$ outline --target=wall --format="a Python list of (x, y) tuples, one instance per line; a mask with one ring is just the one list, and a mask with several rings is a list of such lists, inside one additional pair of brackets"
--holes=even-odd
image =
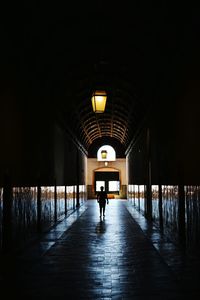
[[(1, 104), (0, 133), (0, 139), (1, 143), (0, 152), (0, 251), (6, 252), (19, 247), (24, 247), (26, 243), (37, 238), (38, 233), (48, 230), (52, 226), (77, 207), (78, 202), (81, 206), (86, 198), (85, 188), (86, 178), (86, 156), (80, 149), (78, 143), (74, 141), (56, 121), (50, 106), (43, 102), (39, 103), (39, 98), (32, 106), (27, 102), (19, 100), (14, 93), (5, 93), (0, 95)], [(7, 177), (7, 184), (4, 183)]]
[(38, 98), (37, 101), (30, 97), (27, 97), (26, 102), (22, 96), (20, 99), (16, 92), (12, 92), (4, 91), (4, 93), (0, 95), (1, 107), (0, 130), (1, 141), (0, 154), (0, 183), (3, 184), (3, 178), (6, 172), (11, 178), (13, 184), (18, 185), (28, 185), (36, 183), (39, 177), (47, 184), (53, 180), (54, 174), (53, 165), (54, 123), (51, 110), (46, 109), (46, 105), (42, 99)]
[(37, 98), (36, 100), (27, 97), (26, 101), (17, 97), (16, 91), (11, 92), (5, 91), (0, 95), (1, 107), (0, 130), (1, 143), (0, 152), (0, 186), (3, 186), (5, 173), (9, 175), (13, 186), (36, 186), (40, 180), (41, 185), (54, 185), (56, 180), (57, 185), (68, 185), (85, 184), (86, 155), (80, 150), (78, 146), (66, 132), (59, 126), (55, 120), (56, 116), (51, 106), (46, 103), (44, 99)]
[(146, 128), (143, 129), (139, 138), (135, 143), (127, 158), (128, 160), (129, 171), (128, 180), (130, 184), (142, 184), (146, 183), (147, 173), (147, 126), (150, 130), (150, 146), (151, 168), (152, 184), (177, 185), (181, 180), (186, 184), (199, 184), (200, 180), (199, 174), (200, 164), (200, 152), (199, 129), (200, 129), (198, 116), (200, 112), (200, 104), (197, 100), (200, 95), (200, 89), (193, 87), (178, 96), (168, 101), (166, 99), (166, 106), (163, 106), (162, 103), (157, 103), (150, 113)]
[[(190, 78), (181, 83), (178, 88), (170, 93), (166, 86), (160, 93), (160, 98), (156, 101), (149, 114), (146, 126), (141, 132), (140, 138), (136, 141), (127, 157), (127, 161), (129, 168), (128, 174), (129, 190), (129, 199), (138, 210), (150, 219), (157, 223), (160, 227), (163, 233), (168, 235), (170, 240), (180, 243), (189, 251), (199, 252), (200, 238), (200, 232), (199, 228), (200, 218), (199, 210), (200, 204), (200, 177), (199, 173), (200, 167), (200, 141), (199, 137), (200, 129), (199, 121), (200, 109), (200, 80)], [(150, 128), (150, 137), (151, 181), (151, 193), (147, 194), (147, 128)], [(196, 77), (192, 72), (188, 72), (187, 77)], [(144, 189), (146, 193), (140, 194), (140, 188)]]

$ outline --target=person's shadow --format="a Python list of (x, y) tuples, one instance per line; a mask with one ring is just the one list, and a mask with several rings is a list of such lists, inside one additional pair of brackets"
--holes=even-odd
[(105, 220), (103, 219), (101, 219), (100, 222), (98, 222), (96, 226), (95, 231), (97, 234), (102, 234), (106, 232), (106, 227)]

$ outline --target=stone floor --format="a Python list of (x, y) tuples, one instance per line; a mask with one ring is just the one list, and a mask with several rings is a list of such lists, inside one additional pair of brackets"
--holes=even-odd
[(15, 256), (10, 257), (1, 279), (0, 299), (95, 299), (136, 299), (153, 299), (157, 300), (174, 299), (199, 299), (200, 294), (199, 263), (198, 258), (188, 257), (169, 240), (160, 233), (158, 228), (147, 222), (144, 217), (140, 214), (125, 200), (111, 200), (106, 209), (106, 215), (105, 219), (100, 219), (96, 200), (90, 200), (78, 210), (60, 223), (44, 236), (42, 240)]

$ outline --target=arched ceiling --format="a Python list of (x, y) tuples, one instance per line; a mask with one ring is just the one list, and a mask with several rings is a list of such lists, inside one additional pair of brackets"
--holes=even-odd
[[(66, 90), (66, 99), (69, 99), (67, 107), (64, 100), (62, 108), (62, 117), (65, 121), (67, 125), (82, 144), (87, 151), (95, 141), (106, 137), (108, 141), (112, 139), (116, 140), (123, 145), (124, 149), (127, 148), (139, 127), (145, 117), (151, 102), (150, 98), (146, 101), (144, 93), (143, 80), (141, 72), (142, 65), (138, 66), (134, 57), (134, 69), (137, 74), (131, 74), (133, 65), (125, 66), (120, 66), (120, 63), (113, 63), (105, 60), (94, 63), (90, 61), (79, 66), (78, 70), (74, 70), (67, 79), (69, 86), (74, 87)], [(108, 94), (105, 112), (100, 114), (95, 114), (92, 109), (91, 96), (94, 89), (105, 89)], [(90, 64), (91, 68), (87, 69)]]
[[(180, 29), (180, 18), (178, 21), (175, 7), (172, 8), (160, 3), (159, 7), (153, 7), (148, 3), (142, 6), (134, 4), (128, 5), (113, 6), (104, 1), (99, 1), (87, 7), (83, 7), (75, 17), (70, 19), (69, 23), (70, 27), (68, 44), (60, 41), (62, 35), (66, 32), (60, 27), (61, 31), (56, 39), (66, 56), (63, 61), (65, 68), (63, 75), (63, 94), (59, 100), (60, 112), (66, 125), (73, 133), (87, 150), (91, 149), (94, 142), (103, 138), (109, 140), (115, 140), (127, 149), (142, 123), (148, 114), (149, 109), (154, 105), (155, 100), (163, 89), (166, 94), (169, 87), (176, 76), (176, 66), (179, 62), (177, 54), (181, 37), (177, 35)], [(93, 89), (106, 89), (108, 96), (105, 113), (96, 115), (92, 110), (91, 97)], [(63, 23), (66, 30), (66, 18)]]
[[(20, 5), (17, 3), (12, 11), (7, 3), (2, 15), (4, 27), (2, 39), (6, 41), (2, 58), (6, 57), (10, 66), (16, 68), (17, 87), (21, 86), (26, 103), (26, 94), (32, 93), (32, 97), (39, 103), (41, 98), (44, 101), (53, 101), (53, 109), (56, 113), (57, 118), (83, 146), (87, 150), (91, 149), (92, 145), (101, 139), (114, 140), (127, 149), (153, 104), (156, 99), (160, 100), (174, 92), (172, 86), (176, 86), (177, 78), (181, 78), (184, 67), (190, 57), (190, 45), (191, 29), (189, 25), (190, 19), (188, 15), (186, 27), (184, 15), (180, 13), (180, 6), (163, 1), (156, 6), (149, 1), (124, 3), (107, 1), (102, 1), (87, 1), (71, 2), (65, 1), (51, 2), (41, 1), (38, 7), (32, 0)], [(100, 87), (108, 92), (108, 98), (105, 113), (97, 115), (93, 113), (91, 103), (92, 90)], [(190, 10), (186, 5), (185, 12)], [(196, 17), (193, 22), (198, 22)]]
[[(103, 138), (110, 138), (115, 139), (119, 142), (126, 148), (127, 148), (139, 125), (146, 113), (147, 107), (144, 102), (139, 90), (137, 92), (134, 84), (131, 91), (130, 87), (123, 86), (123, 80), (122, 83), (115, 84), (112, 78), (107, 78), (109, 83), (105, 82), (101, 83), (101, 87), (107, 91), (107, 100), (105, 112), (100, 114), (95, 114), (92, 109), (91, 98), (93, 84), (86, 85), (79, 95), (76, 96), (76, 101), (73, 102), (74, 106), (70, 105), (71, 111), (66, 111), (66, 113), (62, 110), (63, 117), (66, 121), (68, 127), (70, 127), (73, 132), (86, 149), (88, 150), (91, 145), (98, 139)], [(128, 85), (126, 81), (124, 85)], [(99, 84), (97, 86), (98, 89)]]

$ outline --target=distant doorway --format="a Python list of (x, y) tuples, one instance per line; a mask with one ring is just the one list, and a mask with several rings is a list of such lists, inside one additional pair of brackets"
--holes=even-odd
[(117, 171), (111, 171), (107, 172), (101, 171), (95, 171), (95, 180), (94, 185), (95, 189), (95, 193), (99, 191), (100, 191), (100, 187), (103, 186), (105, 191), (108, 193), (106, 194), (115, 194), (119, 195), (120, 189), (120, 183), (119, 172)]

